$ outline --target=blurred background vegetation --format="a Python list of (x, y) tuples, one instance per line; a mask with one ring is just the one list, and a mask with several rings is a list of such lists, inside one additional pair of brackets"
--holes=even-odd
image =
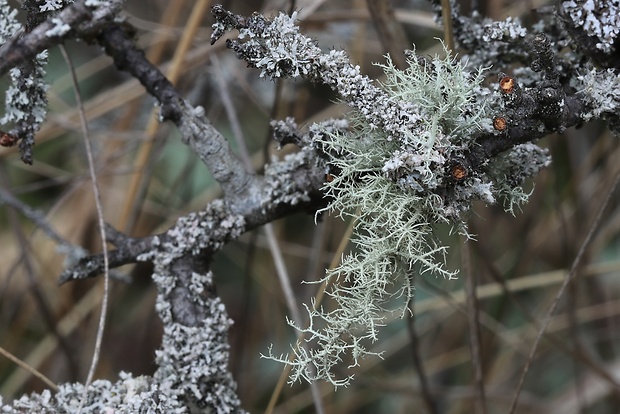
[[(603, 123), (592, 123), (543, 140), (541, 145), (550, 149), (554, 163), (528, 185), (534, 190), (530, 201), (515, 218), (498, 206), (477, 205), (468, 220), (477, 241), (465, 241), (441, 228), (438, 235), (450, 245), (449, 268), (462, 268), (461, 251), (466, 245), (478, 291), (482, 373), (489, 413), (506, 412), (540, 323), (572, 263), (602, 201), (620, 170), (620, 148)], [(180, 215), (201, 208), (220, 194), (204, 165), (180, 141), (174, 127), (154, 121), (154, 102), (136, 81), (116, 69), (97, 47), (72, 41), (66, 45), (77, 72), (93, 141), (106, 221), (135, 237), (166, 230)], [(223, 40), (211, 47), (209, 1), (127, 0), (124, 15), (137, 28), (136, 41), (194, 104), (204, 105), (211, 121), (243, 152), (234, 137), (241, 137), (258, 172), (269, 158), (295, 149), (276, 150), (271, 144), (268, 120), (294, 116), (301, 125), (347, 113), (327, 87), (301, 82), (263, 80), (225, 49)], [(620, 404), (618, 389), (601, 375), (602, 371), (620, 379), (620, 211), (617, 197), (608, 211), (576, 279), (564, 296), (532, 364), (517, 413), (613, 413)], [(372, 348), (385, 358), (370, 358), (354, 370), (356, 379), (349, 388), (337, 390), (321, 384), (328, 413), (399, 413), (426, 412), (412, 350), (416, 349), (425, 369), (431, 392), (442, 413), (474, 412), (476, 390), (468, 330), (464, 271), (456, 281), (441, 280), (422, 275), (416, 277), (414, 341), (401, 314), (393, 316)], [(0, 345), (56, 382), (84, 381), (92, 354), (102, 293), (101, 280), (55, 285), (65, 260), (51, 240), (13, 208), (0, 206)], [(263, 413), (273, 397), (277, 413), (314, 413), (307, 384), (286, 385), (275, 399), (283, 366), (259, 357), (272, 343), (276, 354), (288, 352), (295, 333), (286, 324), (287, 310), (264, 233), (259, 229), (228, 245), (213, 264), (219, 292), (235, 325), (230, 329), (231, 365), (245, 410)], [(45, 215), (50, 224), (66, 239), (93, 252), (100, 251), (95, 210), (70, 74), (58, 49), (50, 50), (48, 120), (38, 134), (33, 166), (22, 165), (15, 150), (0, 150), (0, 186)], [(118, 269), (131, 282), (112, 282), (109, 313), (97, 378), (115, 379), (121, 369), (139, 375), (154, 372), (154, 351), (160, 342), (161, 326), (153, 308), (155, 293), (147, 264)], [(296, 2), (303, 31), (317, 40), (322, 48), (345, 49), (366, 74), (376, 79), (382, 72), (371, 63), (384, 61), (385, 52), (363, 0), (308, 0)], [(317, 280), (340, 254), (339, 247), (349, 224), (333, 217), (298, 214), (273, 223), (299, 303), (309, 303), (319, 286), (300, 282)], [(395, 18), (419, 53), (435, 53), (443, 33), (435, 24), (429, 3), (421, 0), (394, 0)], [(0, 355), (0, 394), (6, 399), (46, 388), (44, 384)], [(479, 2), (485, 14), (496, 19), (519, 15), (525, 22), (537, 21), (531, 10), (552, 2), (487, 0)], [(291, 1), (230, 1), (223, 5), (238, 14), (290, 12)], [(493, 67), (487, 74), (493, 81), (499, 71), (510, 72), (510, 67)], [(0, 80), (1, 91), (8, 85), (5, 77)]]

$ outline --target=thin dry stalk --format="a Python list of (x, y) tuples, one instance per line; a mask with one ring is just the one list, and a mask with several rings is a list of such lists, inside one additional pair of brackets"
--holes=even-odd
[(465, 286), (468, 310), (467, 315), (469, 330), (469, 335), (470, 349), (475, 376), (475, 387), (477, 391), (475, 400), (476, 412), (487, 414), (487, 408), (484, 384), (484, 378), (482, 366), (479, 318), (479, 307), (478, 300), (475, 293), (477, 284), (477, 272), (474, 272), (471, 265), (471, 259), (468, 241), (465, 237), (461, 237), (462, 241), (461, 246), (461, 253), (462, 269), (465, 275)]
[(109, 289), (109, 268), (108, 251), (106, 237), (106, 231), (100, 194), (95, 167), (94, 158), (89, 136), (88, 125), (82, 104), (78, 81), (75, 72), (74, 67), (68, 54), (65, 48), (61, 45), (60, 50), (72, 75), (74, 86), (74, 92), (81, 123), (83, 140), (86, 150), (90, 176), (91, 177), (101, 242), (104, 260), (104, 273), (103, 296), (100, 316), (93, 355), (87, 378), (84, 384), (84, 389), (78, 410), (78, 414), (80, 414), (87, 399), (88, 389), (93, 378), (99, 359), (106, 319), (108, 305)]
[(523, 386), (531, 364), (535, 355), (538, 345), (545, 331), (548, 326), (562, 296), (567, 286), (576, 276), (582, 260), (595, 234), (602, 222), (603, 215), (609, 203), (613, 198), (620, 183), (620, 175), (619, 173), (607, 194), (591, 226), (589, 231), (576, 256), (567, 277), (557, 293), (555, 298), (543, 321), (541, 328), (537, 336), (520, 377), (515, 395), (508, 413), (512, 414), (515, 412)]
[[(429, 413), (434, 414), (439, 414), (436, 400), (430, 390), (429, 383), (424, 364), (420, 355), (420, 340), (416, 328), (416, 318), (414, 302), (414, 297), (412, 296), (408, 302), (407, 327), (410, 340), (410, 348), (414, 365), (420, 386), (423, 399)], [(409, 283), (414, 287), (415, 275), (412, 272)]]
[(0, 347), (0, 353), (5, 357), (10, 360), (14, 363), (22, 368), (29, 373), (38, 378), (42, 381), (50, 388), (55, 391), (59, 391), (57, 385), (46, 376), (42, 373), (27, 363), (23, 361), (4, 349), (5, 348)]

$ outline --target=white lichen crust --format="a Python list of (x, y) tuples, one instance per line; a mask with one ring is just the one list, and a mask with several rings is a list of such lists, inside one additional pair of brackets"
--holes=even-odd
[[(18, 68), (12, 68), (9, 72), (11, 83), (5, 93), (5, 113), (0, 119), (0, 125), (4, 131), (6, 125), (18, 132), (22, 138), (20, 145), (23, 160), (28, 163), (32, 162), (31, 148), (34, 143), (34, 136), (45, 119), (47, 108), (47, 102), (46, 93), (48, 86), (44, 79), (48, 55), (46, 50), (37, 55), (29, 65), (22, 65)], [(18, 12), (5, 3), (0, 6), (0, 46), (12, 39), (21, 27), (16, 18)]]
[(312, 154), (310, 149), (303, 149), (295, 153), (285, 155), (284, 159), (280, 163), (274, 155), (271, 163), (266, 165), (264, 174), (267, 179), (265, 180), (266, 186), (263, 199), (262, 198), (263, 205), (275, 205), (279, 204), (290, 205), (295, 205), (311, 200), (307, 191), (300, 192), (299, 187), (296, 182), (297, 178), (295, 172), (298, 168), (313, 160)]
[(577, 88), (590, 109), (581, 116), (586, 121), (593, 119), (610, 117), (618, 117), (620, 113), (620, 75), (614, 69), (599, 70), (592, 68), (579, 76), (573, 86)]
[(158, 288), (156, 309), (164, 325), (162, 348), (156, 352), (159, 368), (154, 376), (155, 381), (167, 395), (174, 396), (193, 412), (193, 410), (209, 410), (215, 413), (240, 413), (240, 402), (236, 394), (236, 385), (228, 369), (229, 347), (227, 340), (227, 332), (231, 322), (219, 297), (210, 292), (214, 289), (211, 272), (200, 274), (182, 263), (202, 254), (206, 250), (215, 251), (222, 247), (224, 238), (217, 233), (223, 232), (229, 237), (236, 238), (245, 230), (242, 216), (230, 215), (223, 200), (215, 200), (205, 210), (180, 218), (161, 240), (155, 239), (151, 252), (141, 256), (140, 260), (151, 260), (154, 265), (153, 279)]
[(210, 203), (206, 209), (196, 212), (192, 212), (185, 216), (179, 218), (174, 226), (166, 232), (164, 237), (153, 239), (153, 249), (137, 258), (141, 261), (151, 261), (157, 266), (168, 266), (171, 262), (188, 254), (198, 255), (205, 250), (216, 251), (221, 249), (227, 240), (236, 239), (245, 231), (245, 221), (242, 215), (230, 214), (223, 199), (218, 199)]
[[(118, 381), (97, 380), (92, 383), (87, 393), (87, 400), (82, 408), (82, 413), (87, 414), (113, 413), (178, 414), (189, 412), (175, 397), (161, 391), (158, 385), (147, 376), (133, 377), (128, 373), (121, 372)], [(14, 401), (9, 405), (4, 405), (0, 396), (0, 412), (6, 414), (43, 414), (76, 413), (80, 406), (83, 393), (83, 384), (79, 383), (61, 384), (57, 393), (46, 390), (39, 394), (25, 395)]]
[(43, 3), (39, 5), (39, 11), (42, 12), (52, 12), (60, 10), (68, 4), (72, 3), (74, 1), (56, 0), (46, 0), (40, 3)]
[(522, 182), (527, 178), (534, 177), (544, 168), (551, 164), (551, 158), (547, 149), (544, 149), (532, 143), (525, 143), (514, 147), (509, 151), (500, 155), (493, 160), (486, 172), (496, 184), (494, 190), (502, 201), (506, 211), (514, 215), (521, 206), (527, 202), (531, 192), (526, 192), (521, 186)]
[(581, 27), (588, 36), (598, 39), (595, 47), (606, 53), (612, 52), (616, 39), (620, 33), (620, 2), (617, 0), (571, 0), (562, 2), (561, 6), (566, 14), (572, 21), (576, 27)]
[(18, 11), (15, 7), (10, 7), (6, 1), (3, 1), (0, 5), (0, 45), (4, 44), (14, 36), (17, 31), (21, 28), (21, 24), (18, 22), (17, 17)]
[(240, 401), (236, 394), (236, 385), (228, 368), (229, 350), (227, 339), (227, 331), (232, 322), (228, 317), (224, 306), (219, 297), (206, 295), (206, 299), (203, 291), (213, 284), (211, 272), (204, 274), (192, 273), (186, 300), (192, 301), (209, 315), (197, 326), (188, 326), (174, 321), (170, 301), (170, 295), (178, 282), (178, 278), (168, 273), (169, 267), (157, 267), (153, 277), (160, 290), (157, 301), (156, 308), (164, 324), (164, 333), (161, 350), (156, 351), (156, 361), (159, 367), (154, 376), (155, 381), (167, 396), (173, 396), (193, 412), (197, 409), (215, 413), (240, 413)]
[(24, 74), (22, 69), (18, 68), (14, 68), (9, 71), (12, 84), (7, 90), (5, 96), (5, 114), (0, 120), (1, 125), (24, 123), (33, 122), (29, 129), (34, 133), (45, 119), (47, 100), (45, 94), (49, 86), (43, 81), (45, 74), (44, 67), (47, 63), (48, 52), (44, 51), (37, 55), (35, 59), (35, 63), (30, 73)]

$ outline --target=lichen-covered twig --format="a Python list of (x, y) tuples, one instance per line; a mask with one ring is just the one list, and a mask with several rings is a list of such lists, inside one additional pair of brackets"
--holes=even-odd
[(556, 68), (555, 58), (549, 39), (541, 33), (528, 40), (536, 57), (532, 62), (532, 70), (544, 73), (544, 79), (532, 87), (520, 87), (518, 78), (499, 73), (499, 89), (503, 104), (503, 110), (498, 110), (496, 116), (501, 118), (501, 125), (495, 125), (495, 131), (485, 132), (480, 135), (477, 140), (477, 146), (473, 146), (468, 156), (471, 165), (480, 165), (501, 153), (517, 145), (534, 141), (553, 132), (561, 133), (567, 128), (583, 122), (583, 115), (585, 108), (583, 96), (574, 92), (568, 95), (560, 81), (560, 75)]
[[(44, 21), (25, 34), (8, 39), (3, 40), (0, 49), (0, 76), (5, 74), (10, 69), (24, 62), (31, 60), (39, 53), (68, 39), (78, 37), (84, 40), (91, 40), (90, 36), (94, 35), (104, 27), (110, 24), (120, 11), (123, 1), (119, 0), (96, 1), (90, 0), (78, 0), (68, 5), (52, 18)], [(7, 5), (7, 14), (10, 12)]]
[(118, 0), (78, 0), (54, 16), (47, 18), (51, 13), (64, 6), (63, 2), (53, 2), (52, 6), (45, 3), (26, 1), (24, 7), (28, 13), (25, 34), (20, 35), (19, 27), (14, 14), (6, 4), (0, 6), (0, 45), (0, 75), (11, 69), (10, 75), (13, 84), (6, 93), (5, 115), (0, 120), (0, 125), (12, 125), (11, 129), (2, 133), (1, 146), (12, 146), (18, 143), (23, 163), (32, 164), (32, 151), (35, 141), (35, 135), (45, 118), (47, 102), (46, 97), (47, 85), (44, 80), (45, 68), (47, 61), (47, 48), (60, 43), (78, 33), (82, 39), (88, 40), (89, 34), (95, 32), (111, 21), (118, 14), (122, 2)]
[[(282, 161), (268, 165), (259, 186), (254, 187), (248, 192), (251, 196), (236, 204), (234, 209), (230, 207), (232, 204), (229, 199), (217, 201), (219, 213), (218, 217), (234, 216), (243, 223), (243, 228), (247, 231), (296, 211), (313, 211), (326, 205), (320, 190), (325, 178), (325, 170), (321, 161), (310, 150), (291, 155)], [(221, 221), (221, 218), (214, 219), (208, 212), (211, 207), (209, 205), (205, 210), (180, 218), (176, 225), (165, 232), (158, 235), (141, 238), (122, 237), (117, 234), (111, 241), (118, 247), (110, 252), (110, 267), (113, 268), (138, 261), (140, 256), (149, 252), (156, 246), (173, 246), (180, 234), (192, 241), (199, 234), (203, 234), (205, 239), (195, 246), (188, 242), (189, 249), (185, 253), (209, 257), (231, 240), (238, 236), (238, 230)], [(66, 269), (59, 278), (59, 283), (95, 277), (101, 274), (103, 262), (101, 255), (91, 255), (80, 259), (75, 265)]]
[[(177, 124), (184, 140), (204, 162), (225, 192), (225, 207), (228, 213), (242, 217), (247, 231), (288, 213), (301, 209), (309, 209), (314, 204), (316, 208), (323, 205), (320, 189), (325, 177), (325, 166), (309, 147), (299, 153), (288, 156), (285, 160), (268, 165), (264, 176), (260, 177), (246, 170), (243, 164), (232, 151), (225, 139), (210, 123), (199, 108), (194, 108), (184, 101), (173, 86), (158, 69), (147, 60), (141, 50), (137, 49), (132, 39), (121, 25), (109, 25), (96, 37), (120, 69), (127, 70), (141, 82), (148, 92), (158, 99), (161, 109), (161, 117)], [(109, 254), (112, 268), (135, 261), (139, 255), (147, 252), (155, 238), (149, 237), (141, 240), (129, 239)], [(96, 276), (101, 272), (101, 257), (96, 255), (84, 259), (77, 265), (66, 270), (60, 277), (60, 283)], [(211, 254), (233, 237), (225, 227), (221, 227), (219, 222), (206, 223), (200, 230), (213, 229), (209, 234), (213, 243), (207, 248), (198, 249), (193, 253)], [(176, 233), (181, 226), (175, 226), (166, 233), (157, 236), (159, 241), (166, 243), (169, 234)]]

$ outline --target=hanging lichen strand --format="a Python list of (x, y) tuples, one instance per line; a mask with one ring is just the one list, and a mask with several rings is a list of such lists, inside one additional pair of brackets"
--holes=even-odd
[[(377, 328), (385, 323), (387, 301), (400, 296), (402, 308), (391, 310), (404, 313), (407, 301), (414, 292), (408, 277), (412, 271), (451, 278), (456, 274), (444, 267), (446, 247), (439, 244), (433, 234), (436, 223), (448, 223), (460, 231), (466, 231), (460, 214), (469, 209), (472, 199), (493, 203), (498, 189), (508, 196), (510, 208), (525, 201), (527, 196), (518, 185), (496, 182), (482, 171), (470, 171), (465, 154), (483, 128), (491, 129), (491, 116), (481, 88), (482, 70), (472, 75), (454, 57), (423, 59), (410, 52), (408, 59), (409, 68), (404, 71), (397, 70), (390, 61), (383, 67), (387, 77), (382, 89), (406, 116), (392, 117), (384, 110), (381, 129), (371, 122), (363, 106), (353, 114), (351, 133), (330, 135), (314, 144), (331, 156), (330, 179), (324, 190), (333, 199), (327, 209), (342, 217), (355, 219), (354, 252), (344, 257), (340, 266), (329, 271), (324, 281), (330, 283), (329, 295), (337, 304), (333, 310), (313, 306), (307, 308), (311, 322), (307, 329), (290, 323), (306, 335), (307, 346), (294, 349), (292, 381), (324, 379), (336, 386), (347, 385), (353, 376), (338, 379), (333, 372), (334, 366), (347, 358), (355, 367), (365, 355), (374, 354), (365, 347), (377, 340)], [(511, 151), (513, 159), (502, 157), (495, 167), (513, 168), (527, 154), (537, 154), (536, 171), (548, 162), (547, 156), (535, 145), (528, 144)], [(275, 357), (271, 351), (269, 357), (288, 364), (288, 357)], [(381, 108), (371, 108), (369, 103), (368, 111), (381, 111)], [(493, 175), (495, 179), (506, 174)]]
[[(481, 135), (505, 141), (507, 128), (502, 131), (493, 128), (493, 118), (505, 112), (499, 95), (482, 86), (483, 70), (469, 71), (465, 63), (452, 57), (425, 59), (410, 51), (407, 55), (408, 68), (401, 72), (388, 59), (383, 68), (388, 79), (380, 86), (360, 73), (359, 66), (352, 65), (343, 51), (322, 51), (315, 42), (301, 34), (295, 23), (296, 13), (289, 17), (282, 13), (270, 20), (256, 13), (248, 18), (235, 15), (215, 5), (212, 12), (216, 18), (212, 42), (217, 41), (228, 29), (239, 29), (239, 37), (227, 40), (227, 46), (263, 76), (273, 78), (304, 78), (330, 85), (353, 110), (349, 131), (334, 128), (312, 133), (309, 145), (326, 159), (329, 171), (324, 191), (331, 201), (327, 209), (337, 215), (355, 220), (354, 249), (337, 268), (330, 270), (323, 281), (329, 283), (328, 294), (335, 302), (318, 307), (314, 302), (307, 306), (310, 322), (306, 328), (298, 320), (288, 322), (305, 335), (305, 345), (293, 347), (294, 358), (275, 354), (269, 349), (268, 357), (292, 366), (291, 381), (324, 379), (336, 386), (348, 385), (352, 375), (337, 376), (333, 368), (341, 362), (355, 367), (363, 357), (374, 353), (366, 348), (377, 339), (377, 329), (386, 322), (386, 312), (404, 312), (407, 301), (414, 293), (409, 278), (412, 272), (452, 278), (456, 273), (445, 268), (446, 248), (434, 237), (435, 225), (444, 223), (461, 232), (467, 232), (461, 215), (470, 209), (473, 200), (482, 200), (490, 204), (502, 197), (510, 211), (528, 199), (521, 187), (524, 178), (534, 174), (549, 162), (547, 154), (534, 144), (513, 145), (502, 155), (481, 153), (478, 141)], [(399, 298), (400, 306), (396, 309), (390, 304)]]

